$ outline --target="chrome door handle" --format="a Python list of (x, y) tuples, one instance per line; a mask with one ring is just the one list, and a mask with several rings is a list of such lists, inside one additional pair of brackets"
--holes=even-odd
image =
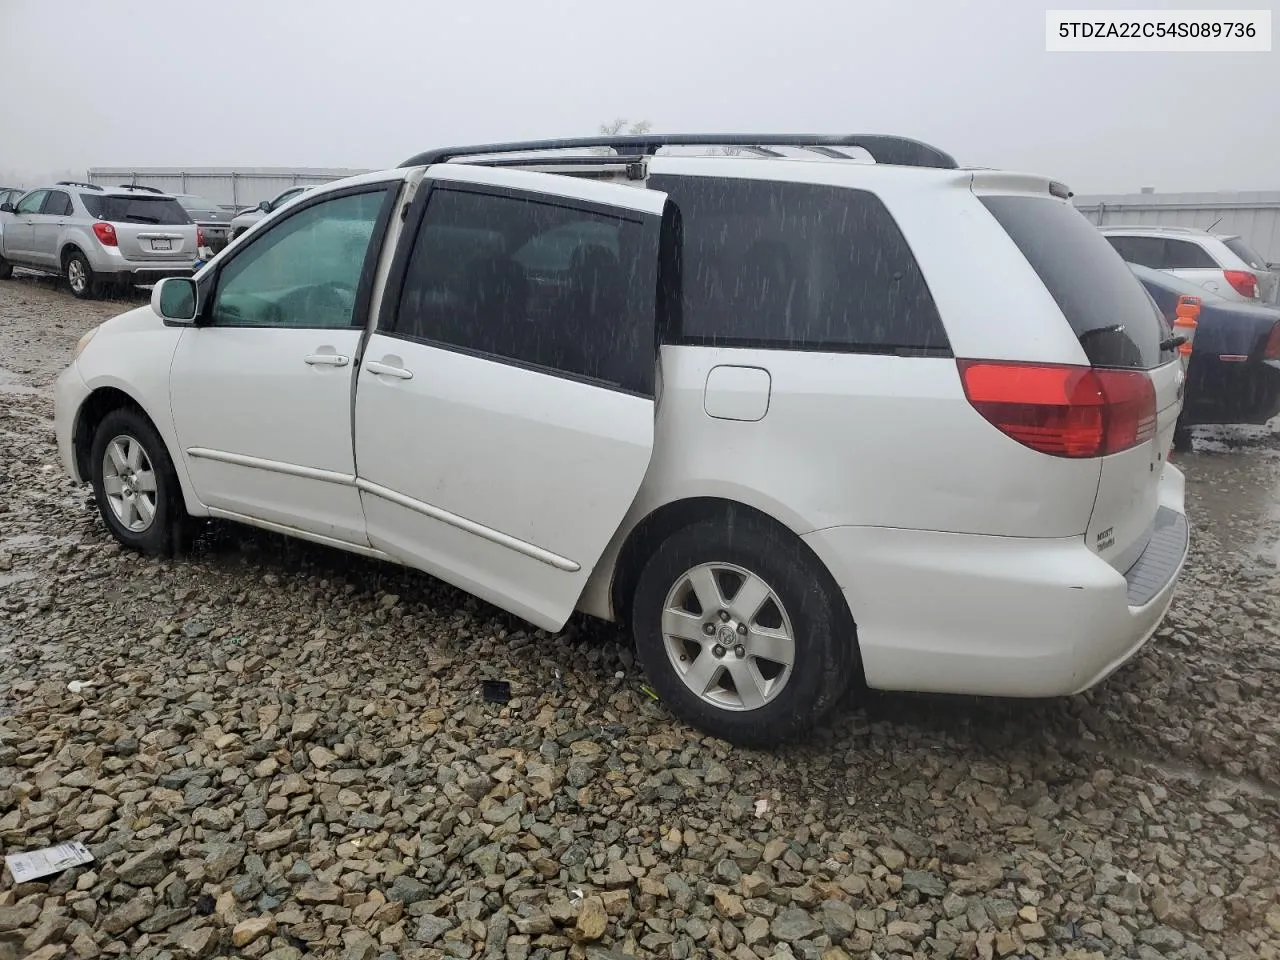
[(413, 373), (402, 367), (393, 366), (376, 361), (365, 364), (365, 367), (369, 372), (378, 375), (383, 375), (406, 380), (413, 378)]
[(347, 365), (350, 361), (347, 356), (335, 354), (320, 353), (305, 356), (303, 361), (309, 365), (315, 366), (319, 365), (324, 366), (342, 367)]

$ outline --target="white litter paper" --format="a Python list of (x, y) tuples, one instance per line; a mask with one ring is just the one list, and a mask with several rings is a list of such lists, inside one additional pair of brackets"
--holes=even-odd
[(13, 876), (14, 883), (17, 884), (60, 872), (66, 869), (94, 861), (93, 855), (82, 843), (73, 841), (48, 848), (6, 855), (5, 862)]

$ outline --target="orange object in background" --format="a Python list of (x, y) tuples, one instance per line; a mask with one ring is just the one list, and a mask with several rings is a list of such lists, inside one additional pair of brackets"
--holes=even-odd
[(1201, 297), (1186, 295), (1180, 295), (1175, 311), (1174, 330), (1175, 335), (1180, 335), (1186, 338), (1186, 342), (1179, 347), (1179, 353), (1184, 358), (1189, 358), (1192, 352), (1194, 339), (1201, 307)]

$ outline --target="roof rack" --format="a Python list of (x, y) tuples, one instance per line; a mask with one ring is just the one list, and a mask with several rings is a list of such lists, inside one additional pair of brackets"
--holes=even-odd
[(71, 180), (63, 180), (57, 182), (57, 186), (70, 186), (93, 190), (101, 192), (105, 189), (100, 185), (90, 183)]
[(139, 190), (155, 194), (161, 194), (164, 192), (155, 187), (145, 185), (133, 184), (120, 184), (117, 189)]
[[(612, 148), (618, 155), (592, 158), (596, 162), (634, 162), (653, 155), (662, 147), (681, 146), (707, 146), (736, 147), (760, 155), (783, 156), (767, 147), (798, 147), (830, 157), (852, 159), (838, 153), (838, 148), (859, 148), (868, 152), (877, 163), (883, 164), (953, 169), (958, 168), (955, 159), (940, 149), (913, 139), (887, 135), (680, 134), (652, 135), (651, 134), (605, 136), (499, 143), (430, 150), (417, 154), (400, 165), (406, 167), (435, 164), (463, 158), (517, 153), (596, 148)], [(566, 158), (546, 158), (547, 163), (561, 163)]]

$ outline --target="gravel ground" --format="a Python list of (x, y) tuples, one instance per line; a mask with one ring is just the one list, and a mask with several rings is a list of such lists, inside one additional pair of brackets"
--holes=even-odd
[[(769, 754), (736, 750), (677, 725), (642, 692), (633, 654), (610, 628), (581, 623), (551, 637), (419, 574), (240, 528), (213, 527), (183, 560), (154, 561), (118, 551), (91, 509), (88, 492), (63, 478), (53, 452), (50, 385), (83, 330), (130, 304), (81, 304), (46, 280), (22, 279), (0, 284), (0, 651), (0, 851), (11, 852), (79, 838), (94, 851), (96, 863), (16, 888), (7, 870), (0, 879), (0, 959), (69, 957), (616, 958), (1074, 957), (1280, 957), (1280, 622), (1278, 611), (1280, 436), (1261, 430), (1223, 432), (1184, 458), (1197, 541), (1170, 620), (1140, 657), (1091, 694), (1048, 703), (886, 696), (843, 706), (809, 744)], [(506, 706), (483, 702), (482, 680), (507, 679), (514, 695)]]

